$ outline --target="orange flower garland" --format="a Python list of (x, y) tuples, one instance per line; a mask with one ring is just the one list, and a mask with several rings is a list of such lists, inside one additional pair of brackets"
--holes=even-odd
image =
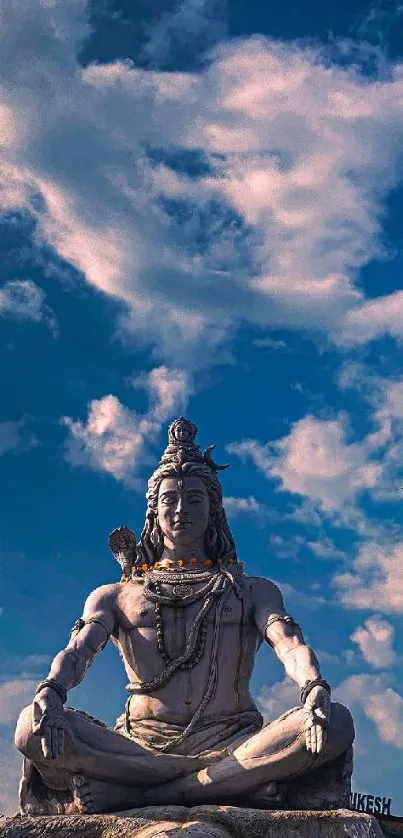
[[(203, 568), (210, 569), (216, 565), (217, 567), (238, 565), (244, 576), (246, 575), (244, 571), (245, 563), (242, 561), (238, 562), (231, 558), (225, 561), (219, 558), (215, 564), (211, 559), (206, 559), (203, 563)], [(199, 563), (196, 558), (192, 558), (187, 562), (183, 559), (178, 559), (176, 563), (172, 560), (168, 559), (164, 561), (163, 566), (164, 570), (169, 570), (174, 569), (175, 564), (178, 569), (184, 569), (187, 564), (195, 568)], [(151, 566), (145, 563), (133, 569), (133, 572), (141, 575), (151, 571)], [(158, 570), (162, 568), (161, 561), (156, 561), (152, 567), (154, 570)], [(130, 577), (124, 573), (119, 581), (123, 583), (128, 581)]]

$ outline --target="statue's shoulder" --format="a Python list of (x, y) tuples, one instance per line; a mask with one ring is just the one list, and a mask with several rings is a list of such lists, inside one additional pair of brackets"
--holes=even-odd
[(91, 592), (87, 598), (85, 605), (86, 612), (113, 608), (118, 599), (119, 593), (120, 583), (110, 583), (98, 587)]
[(273, 606), (273, 608), (283, 608), (283, 601), (281, 592), (278, 586), (273, 581), (266, 577), (251, 576), (247, 576), (244, 581), (249, 587), (252, 598), (252, 602), (256, 605), (263, 604), (269, 604)]

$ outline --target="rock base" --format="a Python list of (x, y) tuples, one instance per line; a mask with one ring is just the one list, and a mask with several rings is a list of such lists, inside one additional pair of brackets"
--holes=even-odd
[(132, 810), (112, 815), (93, 815), (15, 816), (0, 819), (0, 838), (79, 838), (226, 838), (383, 838), (383, 834), (375, 818), (370, 815), (357, 813), (346, 809), (331, 811), (267, 811), (226, 806), (201, 806), (192, 808), (178, 807), (153, 807)]

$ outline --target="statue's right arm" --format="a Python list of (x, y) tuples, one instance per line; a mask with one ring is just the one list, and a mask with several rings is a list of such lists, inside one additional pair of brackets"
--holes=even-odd
[(115, 626), (116, 618), (116, 586), (108, 585), (97, 589), (89, 596), (85, 604), (83, 616), (73, 629), (69, 643), (54, 659), (47, 680), (49, 686), (40, 686), (33, 703), (32, 712), (33, 733), (41, 737), (41, 745), (44, 756), (49, 759), (54, 759), (63, 753), (66, 722), (60, 691), (65, 692), (79, 684), (95, 657), (106, 644)]
[(70, 640), (65, 649), (58, 653), (52, 663), (48, 679), (54, 679), (64, 687), (67, 691), (79, 684), (96, 656), (105, 646), (114, 628), (116, 620), (116, 597), (114, 585), (105, 585), (93, 591), (86, 601), (82, 617), (77, 628), (73, 629)]

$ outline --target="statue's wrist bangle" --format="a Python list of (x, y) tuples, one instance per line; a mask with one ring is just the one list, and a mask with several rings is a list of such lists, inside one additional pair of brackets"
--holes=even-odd
[(325, 679), (320, 678), (312, 680), (308, 680), (301, 689), (300, 698), (302, 704), (305, 704), (306, 699), (313, 688), (317, 686), (321, 686), (326, 689), (330, 697), (331, 693), (331, 688), (328, 682)]
[(65, 687), (59, 682), (55, 679), (44, 679), (37, 687), (35, 693), (36, 696), (39, 693), (44, 689), (49, 688), (55, 691), (59, 696), (63, 704), (67, 702), (67, 691)]

